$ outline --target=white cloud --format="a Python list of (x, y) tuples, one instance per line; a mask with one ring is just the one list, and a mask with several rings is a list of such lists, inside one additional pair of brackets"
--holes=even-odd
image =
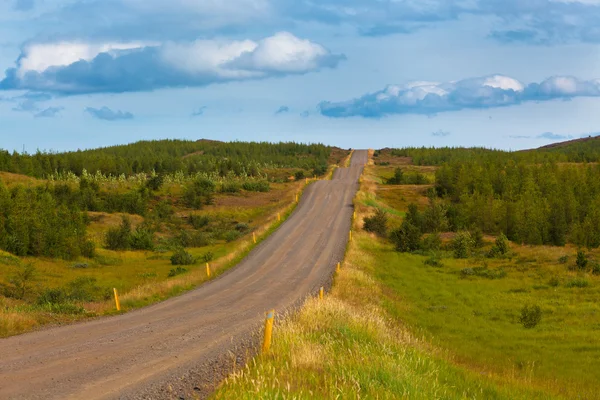
[(123, 43), (98, 43), (64, 42), (32, 44), (25, 47), (14, 68), (7, 71), (6, 78), (0, 82), (0, 89), (21, 89), (64, 93), (68, 94), (102, 92), (117, 92), (150, 90), (165, 87), (201, 86), (213, 83), (235, 80), (258, 79), (276, 75), (308, 73), (326, 67), (335, 67), (345, 56), (333, 54), (321, 45), (296, 37), (288, 32), (282, 32), (258, 41), (246, 40), (239, 41), (225, 40), (200, 40), (189, 42), (143, 43), (139, 42)]
[(573, 77), (555, 76), (542, 82), (526, 85), (513, 78), (501, 75), (488, 76), (444, 83), (416, 82), (403, 85), (390, 85), (381, 91), (365, 95), (356, 99), (342, 102), (322, 102), (319, 107), (322, 114), (329, 117), (343, 117), (358, 116), (376, 118), (392, 114), (432, 114), (469, 109), (480, 109), (510, 106), (532, 101), (545, 101), (555, 99), (567, 99), (575, 97), (600, 97), (600, 80), (583, 81)]

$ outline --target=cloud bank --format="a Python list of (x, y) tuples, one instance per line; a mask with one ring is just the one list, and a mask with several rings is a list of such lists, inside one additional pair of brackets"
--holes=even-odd
[(345, 56), (333, 54), (321, 45), (298, 38), (288, 32), (282, 32), (256, 42), (252, 41), (199, 40), (192, 42), (168, 42), (159, 44), (139, 42), (93, 44), (78, 42), (67, 42), (32, 44), (25, 47), (16, 63), (16, 67), (6, 70), (6, 76), (0, 83), (0, 90), (27, 90), (65, 94), (109, 93), (147, 91), (164, 88), (203, 86), (215, 83), (256, 79), (295, 74), (303, 74), (325, 68), (335, 68)]
[(380, 91), (368, 94), (353, 100), (338, 102), (323, 102), (318, 106), (322, 115), (333, 118), (340, 118), (356, 116), (368, 118), (379, 118), (387, 115), (400, 114), (417, 114), (434, 115), (438, 113), (457, 111), (465, 109), (481, 109), (511, 106), (527, 102), (560, 99), (566, 100), (578, 97), (600, 97), (600, 80), (583, 81), (571, 76), (557, 76), (549, 78), (540, 83), (524, 84), (513, 78), (501, 75), (488, 76), (444, 83), (432, 82), (413, 82), (403, 85), (391, 85)]
[[(448, 21), (455, 21), (465, 16), (480, 18), (493, 25), (489, 37), (504, 42), (523, 42), (533, 44), (547, 44), (559, 42), (600, 42), (600, 2), (593, 0), (344, 0), (229, 0), (225, 1), (203, 0), (174, 0), (167, 2), (160, 0), (92, 0), (71, 2), (56, 0), (57, 5), (54, 11), (40, 20), (40, 25), (48, 28), (43, 37), (60, 32), (70, 32), (80, 37), (85, 36), (139, 39), (155, 39), (161, 35), (176, 40), (196, 37), (207, 32), (223, 34), (265, 30), (271, 31), (292, 25), (317, 24), (333, 27), (348, 26), (367, 37), (394, 34), (407, 34)], [(16, 0), (27, 7), (33, 0)]]
[(124, 112), (119, 110), (115, 111), (105, 106), (99, 109), (89, 107), (84, 110), (93, 117), (99, 119), (108, 121), (125, 120), (133, 119), (134, 115), (129, 112)]

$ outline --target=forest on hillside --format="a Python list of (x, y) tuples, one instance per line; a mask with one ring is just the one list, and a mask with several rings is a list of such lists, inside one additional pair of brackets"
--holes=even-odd
[(415, 148), (390, 150), (394, 156), (411, 157), (415, 165), (439, 165), (435, 173), (435, 189), (430, 195), (430, 214), (437, 217), (430, 232), (445, 228), (454, 231), (475, 230), (494, 235), (502, 233), (514, 242), (535, 245), (543, 244), (561, 246), (569, 242), (582, 247), (595, 248), (600, 247), (600, 165), (595, 163), (600, 157), (600, 140), (576, 143), (574, 147), (568, 146), (519, 152), (507, 152), (477, 148), (470, 149), (462, 148)]
[(332, 150), (329, 146), (318, 144), (251, 142), (232, 142), (173, 140), (161, 140), (159, 141), (140, 141), (132, 144), (80, 151), (59, 153), (38, 151), (34, 154), (11, 153), (5, 150), (0, 150), (0, 171), (22, 174), (39, 178), (46, 178), (52, 175), (70, 173), (80, 176), (85, 172), (117, 176), (122, 175), (128, 176), (141, 173), (171, 173), (182, 172), (186, 174), (203, 173), (216, 173), (223, 176), (233, 173), (238, 176), (244, 175), (257, 176), (262, 168), (300, 168), (323, 173)]

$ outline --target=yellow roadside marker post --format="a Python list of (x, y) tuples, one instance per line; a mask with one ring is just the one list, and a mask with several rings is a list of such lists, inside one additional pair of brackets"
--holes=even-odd
[(209, 263), (206, 263), (206, 269), (207, 277), (210, 277), (211, 273), (210, 272), (210, 268)]
[(281, 222), (281, 215), (282, 214), (278, 213), (278, 221)]
[(339, 273), (341, 269), (341, 264), (342, 263), (338, 262), (336, 268), (336, 272)]
[(322, 300), (323, 300), (324, 294), (324, 289), (325, 288), (321, 287), (319, 293), (319, 299)]
[(298, 194), (296, 194), (295, 199), (296, 203), (298, 203), (299, 199)]
[(255, 245), (257, 242), (255, 233), (253, 231), (253, 241)]
[(274, 316), (275, 310), (271, 310), (266, 313), (265, 325), (263, 345), (262, 348), (262, 352), (265, 353), (269, 351), (271, 344), (272, 332), (274, 320)]
[(121, 310), (120, 303), (118, 295), (118, 292), (116, 288), (112, 289), (114, 290), (115, 303), (117, 311), (119, 311)]
[(349, 241), (352, 241), (352, 231), (350, 231), (349, 234)]

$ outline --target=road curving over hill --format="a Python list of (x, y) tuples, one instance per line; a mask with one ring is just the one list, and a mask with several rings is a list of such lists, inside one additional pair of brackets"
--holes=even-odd
[(204, 398), (222, 376), (223, 363), (233, 363), (235, 351), (239, 353), (263, 320), (265, 310), (274, 309), (280, 313), (289, 309), (330, 281), (337, 262), (342, 260), (347, 242), (353, 210), (353, 199), (358, 188), (358, 179), (368, 158), (367, 151), (354, 151), (350, 168), (337, 168), (331, 181), (318, 181), (307, 187), (298, 207), (286, 222), (247, 256), (239, 265), (220, 277), (188, 293), (148, 307), (117, 316), (43, 330), (0, 340), (0, 399), (83, 399), (192, 398), (191, 394)]

